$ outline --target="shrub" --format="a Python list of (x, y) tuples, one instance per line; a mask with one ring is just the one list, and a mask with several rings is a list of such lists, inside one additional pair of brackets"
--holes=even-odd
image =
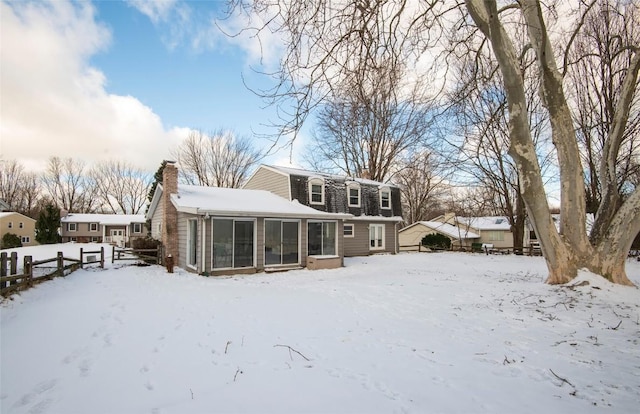
[(421, 242), (422, 245), (428, 247), (433, 248), (446, 249), (450, 249), (451, 245), (451, 240), (447, 237), (441, 234), (437, 233), (435, 234), (431, 234), (424, 236)]
[(7, 249), (11, 248), (22, 247), (22, 243), (20, 237), (15, 234), (11, 233), (7, 233), (5, 234), (4, 234), (1, 241), (1, 245), (0, 247), (3, 249)]
[(132, 248), (135, 249), (154, 249), (161, 245), (161, 242), (151, 237), (146, 237), (144, 238), (137, 238), (132, 241)]

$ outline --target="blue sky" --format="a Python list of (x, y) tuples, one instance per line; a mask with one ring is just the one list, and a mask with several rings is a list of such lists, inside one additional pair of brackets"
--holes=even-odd
[[(1, 130), (0, 155), (5, 160), (18, 159), (30, 169), (41, 169), (50, 156), (69, 156), (83, 160), (88, 164), (114, 158), (123, 159), (146, 170), (155, 170), (192, 128), (210, 132), (222, 128), (234, 130), (240, 135), (269, 132), (264, 125), (275, 119), (275, 108), (264, 108), (265, 102), (245, 87), (243, 77), (252, 87), (261, 88), (270, 86), (270, 80), (264, 75), (255, 73), (252, 68), (271, 69), (277, 64), (280, 45), (276, 37), (262, 37), (262, 50), (257, 40), (246, 35), (235, 38), (226, 37), (213, 22), (233, 33), (245, 23), (238, 15), (224, 21), (225, 1), (140, 0), (77, 2), (68, 0), (39, 1), (2, 1), (0, 17), (2, 25), (0, 126)], [(286, 163), (290, 153), (286, 150), (270, 157), (267, 162)], [(267, 142), (256, 138), (256, 146), (266, 146)]]

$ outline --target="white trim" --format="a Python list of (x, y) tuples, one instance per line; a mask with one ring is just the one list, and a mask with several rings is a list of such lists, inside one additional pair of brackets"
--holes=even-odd
[[(323, 178), (319, 177), (310, 177), (308, 180), (308, 185), (309, 201), (308, 199), (310, 205), (325, 205), (325, 182)], [(313, 201), (313, 196), (314, 194), (312, 190), (314, 186), (320, 186), (321, 190), (321, 201)]]
[[(142, 223), (132, 223), (133, 225), (133, 233), (142, 233), (143, 226)], [(136, 231), (136, 226), (139, 226), (139, 231)]]
[[(191, 218), (187, 220), (187, 229), (186, 252), (186, 266), (192, 269), (197, 270), (198, 259), (197, 254), (197, 242), (198, 218)], [(195, 244), (192, 248), (191, 244), (192, 231), (191, 228), (191, 222), (196, 222), (195, 237)], [(190, 263), (191, 255), (193, 252), (190, 250), (193, 249), (195, 252), (195, 263)]]
[[(372, 251), (376, 251), (385, 250), (385, 224), (375, 223), (373, 223), (369, 225), (369, 234), (368, 238), (369, 242), (369, 250)], [(381, 235), (382, 246), (371, 246), (371, 240), (372, 242), (371, 234), (372, 228), (382, 228)]]
[[(77, 224), (79, 223), (74, 222), (71, 222), (67, 223), (67, 231), (70, 232), (77, 232)], [(73, 225), (73, 229), (71, 228)]]
[[(361, 207), (361, 194), (362, 196), (361, 188), (360, 184), (356, 182), (350, 182), (346, 184), (347, 190), (347, 203), (348, 207), (352, 207), (357, 208)], [(357, 196), (357, 204), (352, 204), (351, 201), (351, 190), (357, 190), (358, 195)]]
[[(391, 208), (391, 191), (390, 187), (386, 186), (381, 186), (379, 189), (379, 197), (380, 209), (385, 210), (390, 210)], [(388, 206), (386, 207), (383, 206), (383, 196), (382, 198), (383, 193), (388, 193)]]
[[(89, 231), (92, 232), (98, 232), (99, 228), (99, 223), (95, 222), (91, 222), (93, 223), (89, 223)], [(91, 227), (95, 225), (95, 229), (94, 229)]]
[[(352, 223), (344, 223), (343, 226), (343, 237), (346, 238), (354, 238), (355, 236), (355, 225)], [(347, 235), (345, 230), (347, 226), (351, 227), (351, 234), (349, 235)]]
[[(211, 216), (211, 255), (211, 263), (210, 268), (212, 272), (217, 271), (243, 269), (257, 269), (257, 239), (258, 241), (257, 232), (257, 218), (255, 217), (250, 218), (244, 217), (216, 216)], [(232, 266), (223, 268), (214, 268), (214, 237), (215, 237), (213, 225), (215, 220), (232, 220), (234, 224), (232, 236), (233, 243), (235, 244), (235, 221), (253, 222), (253, 251), (252, 266), (242, 267), (235, 267), (233, 251), (232, 254)]]
[[(298, 219), (271, 218), (264, 218), (263, 223), (263, 244), (262, 248), (263, 252), (263, 266), (266, 268), (278, 266), (293, 265), (301, 265), (302, 257), (302, 247), (301, 245), (302, 241), (301, 224), (302, 220)], [(277, 221), (281, 223), (281, 240), (282, 238), (282, 223), (287, 222), (294, 222), (298, 224), (298, 259), (297, 263), (290, 263), (282, 264), (284, 263), (266, 265), (266, 221)], [(282, 260), (282, 251), (281, 253), (281, 262)]]
[(308, 225), (311, 223), (333, 223), (335, 227), (335, 244), (334, 248), (335, 252), (334, 254), (328, 256), (339, 256), (338, 230), (337, 221), (329, 220), (307, 220), (307, 256), (311, 256), (315, 257), (320, 256), (327, 256), (324, 252), (320, 255), (314, 255), (309, 253), (308, 245), (309, 243), (309, 234)]

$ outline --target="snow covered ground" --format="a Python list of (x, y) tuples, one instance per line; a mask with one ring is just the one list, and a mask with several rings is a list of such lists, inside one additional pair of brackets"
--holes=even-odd
[[(47, 282), (1, 303), (0, 411), (4, 413), (356, 413), (500, 413), (637, 412), (640, 402), (640, 289), (613, 285), (585, 272), (576, 281), (590, 283), (570, 288), (544, 285), (546, 267), (540, 257), (492, 256), (455, 253), (417, 253), (347, 259), (343, 269), (208, 278), (181, 272), (167, 274), (164, 268), (111, 265), (106, 269), (87, 269)], [(640, 285), (640, 262), (628, 261), (627, 272), (635, 283)], [(43, 247), (24, 254), (54, 256)], [(72, 256), (80, 245), (64, 245)]]

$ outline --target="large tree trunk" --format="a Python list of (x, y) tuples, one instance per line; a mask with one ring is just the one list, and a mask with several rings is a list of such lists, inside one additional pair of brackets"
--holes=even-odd
[(620, 209), (612, 219), (610, 228), (600, 244), (594, 247), (589, 243), (586, 230), (586, 218), (585, 195), (581, 164), (570, 112), (562, 88), (562, 77), (557, 68), (552, 48), (548, 38), (539, 3), (535, 0), (524, 0), (520, 3), (527, 25), (532, 46), (535, 51), (542, 79), (541, 96), (550, 116), (553, 141), (558, 153), (561, 183), (561, 223), (559, 232), (550, 216), (540, 169), (536, 155), (527, 114), (526, 96), (518, 56), (512, 42), (500, 21), (496, 2), (491, 0), (466, 0), (467, 7), (473, 19), (490, 42), (502, 73), (509, 107), (510, 146), (509, 151), (517, 166), (521, 184), (521, 192), (549, 270), (547, 283), (554, 284), (567, 283), (576, 277), (579, 268), (586, 268), (607, 278), (615, 283), (632, 284), (626, 276), (624, 269), (626, 255), (635, 234), (640, 228), (640, 194), (638, 190)]

